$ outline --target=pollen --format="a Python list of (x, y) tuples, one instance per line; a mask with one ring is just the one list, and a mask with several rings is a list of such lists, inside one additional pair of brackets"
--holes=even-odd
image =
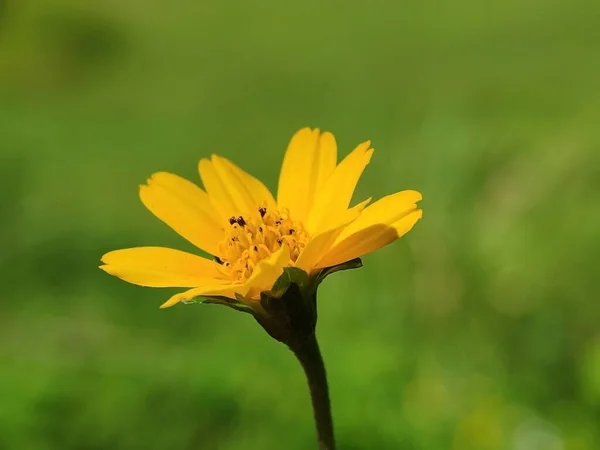
[(287, 210), (268, 209), (263, 205), (256, 208), (258, 213), (251, 216), (231, 216), (226, 227), (225, 239), (219, 243), (220, 256), (216, 260), (219, 264), (219, 270), (228, 278), (235, 282), (243, 283), (250, 277), (254, 269), (259, 262), (286, 245), (289, 249), (291, 264), (296, 261), (309, 240), (309, 235), (301, 223), (294, 221)]

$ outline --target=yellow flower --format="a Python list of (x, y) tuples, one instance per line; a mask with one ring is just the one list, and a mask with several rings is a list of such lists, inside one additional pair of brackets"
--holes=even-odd
[(173, 296), (160, 307), (165, 308), (194, 298), (215, 296), (241, 300), (251, 307), (260, 297), (260, 293), (269, 291), (286, 267), (297, 267), (311, 276), (323, 268), (339, 265), (379, 249), (407, 233), (423, 215), (416, 204), (422, 197), (419, 192), (408, 190), (389, 195), (367, 207), (370, 199), (349, 208), (357, 182), (373, 154), (369, 141), (362, 143), (337, 165), (337, 143), (331, 133), (305, 128), (298, 131), (290, 141), (283, 161), (276, 200), (263, 183), (226, 159), (216, 155), (200, 161), (199, 170), (204, 189), (176, 175), (163, 172), (155, 173), (140, 189), (140, 197), (145, 206), (157, 217), (190, 242), (216, 259), (212, 260), (196, 255), (164, 247), (141, 247), (112, 251), (103, 256), (101, 269), (130, 283), (142, 286), (192, 288)]

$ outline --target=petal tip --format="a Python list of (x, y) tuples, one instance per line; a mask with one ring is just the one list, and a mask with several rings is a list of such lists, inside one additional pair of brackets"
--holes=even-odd
[(101, 267), (100, 265), (100, 268), (107, 266), (109, 263), (109, 259), (111, 255), (115, 253), (115, 251), (111, 251), (106, 253), (101, 256), (100, 261), (103, 263)]
[(296, 139), (302, 138), (306, 138), (312, 135), (313, 131), (310, 127), (303, 127), (296, 131), (292, 137), (292, 141)]
[(169, 177), (173, 177), (174, 175), (167, 172), (161, 171), (152, 174), (148, 177), (147, 178), (145, 184), (140, 184), (139, 187), (144, 187), (148, 188), (159, 184), (167, 178)]
[(169, 308), (179, 303), (183, 300), (183, 294), (175, 294), (175, 295), (168, 299), (167, 301), (160, 305), (159, 309), (164, 309)]
[(373, 198), (374, 197), (368, 197), (367, 199), (357, 205), (360, 209), (361, 212), (370, 204)]
[(422, 200), (423, 198), (422, 193), (418, 191), (414, 190), (408, 190), (409, 193), (414, 196), (414, 200), (412, 200), (416, 203)]
[(164, 171), (160, 171), (152, 174), (148, 177), (147, 182), (149, 184), (154, 182), (156, 183), (160, 182), (160, 179), (164, 179), (168, 177), (173, 177), (174, 175), (170, 173)]

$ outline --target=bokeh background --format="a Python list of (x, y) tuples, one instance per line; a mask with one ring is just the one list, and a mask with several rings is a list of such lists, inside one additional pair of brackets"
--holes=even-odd
[(174, 0), (2, 0), (0, 14), (0, 450), (314, 449), (313, 416), (303, 374), (291, 353), (268, 337), (248, 316), (214, 305), (182, 305), (163, 311), (157, 307), (174, 291), (135, 288), (96, 269), (104, 251), (141, 244), (194, 249), (144, 209), (136, 189), (151, 173), (165, 169), (199, 182), (195, 164), (214, 151), (230, 158), (275, 189), (280, 163), (289, 138), (300, 126), (318, 127), (335, 132), (342, 157), (360, 142), (370, 138), (377, 151), (358, 188), (356, 200), (409, 188), (423, 191), (425, 217), (402, 241), (364, 259), (364, 269), (332, 275), (320, 289), (319, 335), (329, 374), (340, 449), (491, 450), (592, 450), (600, 448), (600, 207), (600, 3), (590, 0), (545, 0), (325, 3), (314, 0), (299, 3)]

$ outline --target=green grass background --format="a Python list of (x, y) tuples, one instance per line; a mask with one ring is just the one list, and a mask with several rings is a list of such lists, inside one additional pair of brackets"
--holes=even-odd
[(305, 449), (315, 448), (310, 403), (302, 372), (290, 352), (274, 341), (247, 316), (218, 306), (196, 305), (157, 309), (173, 291), (131, 286), (98, 270), (99, 257), (108, 250), (139, 245), (165, 245), (192, 251), (191, 246), (147, 212), (137, 197), (137, 186), (155, 171), (168, 170), (198, 181), (196, 161), (214, 152), (230, 158), (275, 189), (280, 163), (289, 138), (300, 126), (320, 127), (336, 134), (341, 155), (370, 138), (376, 152), (357, 190), (356, 200), (409, 188), (423, 192), (424, 219), (402, 240), (364, 259), (364, 269), (332, 275), (320, 288), (319, 336), (328, 371), (340, 449), (473, 450), (592, 450), (600, 448), (600, 26), (600, 5), (592, 0), (345, 2), (213, 2), (190, 0), (3, 0), (0, 11), (0, 450)]

